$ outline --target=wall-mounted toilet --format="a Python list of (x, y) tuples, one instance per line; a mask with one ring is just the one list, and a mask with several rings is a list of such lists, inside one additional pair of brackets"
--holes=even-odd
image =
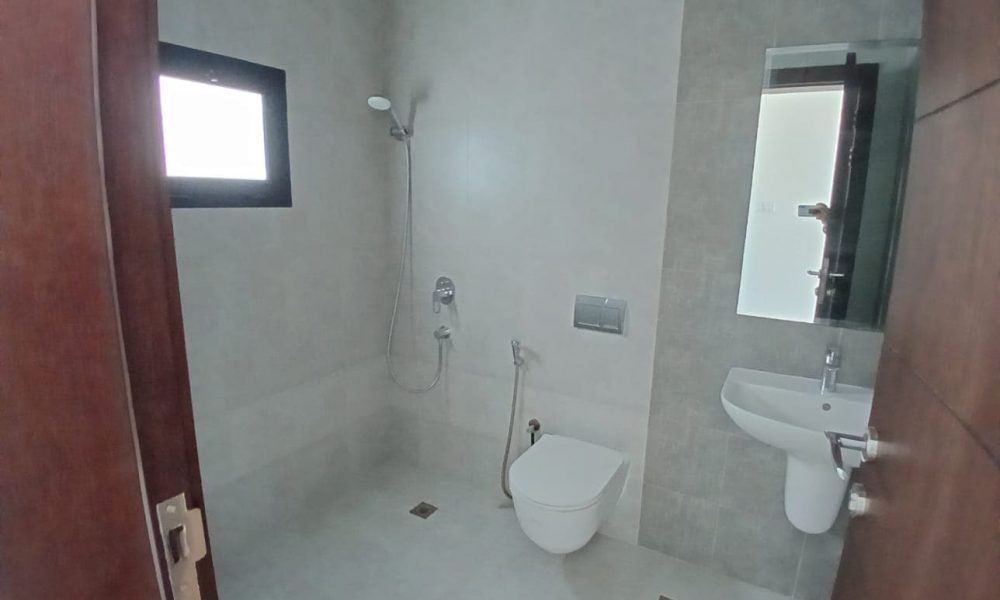
[(541, 548), (554, 554), (566, 554), (582, 548), (610, 515), (622, 493), (628, 469), (628, 463), (624, 455), (614, 450), (568, 437), (549, 434), (544, 436), (513, 463), (509, 476), (510, 486), (517, 518), (524, 533)]

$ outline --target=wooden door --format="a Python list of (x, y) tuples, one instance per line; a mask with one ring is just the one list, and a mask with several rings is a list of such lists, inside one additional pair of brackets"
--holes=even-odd
[(991, 600), (1000, 597), (1000, 3), (996, 0), (928, 0), (926, 7), (918, 105), (900, 245), (872, 417), (885, 447), (884, 455), (861, 468), (860, 479), (873, 503), (870, 513), (851, 521), (834, 595), (837, 600), (877, 598), (884, 600)]
[[(156, 6), (153, 0), (0, 0), (0, 191), (0, 600), (74, 599), (84, 600), (173, 598), (166, 577), (166, 558), (156, 525), (156, 503), (183, 492), (191, 506), (203, 508), (188, 382), (168, 198), (164, 189), (158, 107)], [(210, 556), (198, 564), (202, 598), (217, 599)]]
[[(96, 4), (101, 119), (109, 220), (122, 329), (149, 508), (155, 516), (155, 504), (185, 492), (189, 506), (205, 510), (194, 428), (169, 197), (166, 189), (158, 89), (159, 70), (157, 12), (155, 0), (99, 0)], [(196, 565), (203, 600), (218, 600), (211, 552)], [(158, 529), (153, 531), (158, 548), (163, 548)], [(166, 569), (165, 557), (160, 553), (161, 568)]]
[(161, 598), (161, 588), (138, 452), (111, 258), (103, 173), (97, 89), (93, 6), (78, 0), (0, 1), (0, 198), (0, 596), (3, 600)]

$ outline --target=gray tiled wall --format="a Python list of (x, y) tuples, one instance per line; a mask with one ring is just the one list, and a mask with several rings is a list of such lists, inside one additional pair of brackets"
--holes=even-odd
[[(509, 339), (520, 338), (527, 358), (521, 380), (514, 455), (527, 447), (524, 423), (537, 417), (546, 432), (568, 435), (619, 450), (629, 457), (630, 469), (623, 496), (602, 531), (633, 543), (637, 540), (655, 336), (671, 144), (679, 59), (683, 0), (396, 0), (390, 4), (388, 91), (405, 116), (414, 110), (412, 289), (401, 298), (394, 349), (400, 376), (411, 385), (430, 380), (438, 351), (430, 333), (443, 323), (454, 330), (440, 386), (419, 396), (392, 388), (400, 454), (425, 465), (468, 473), (496, 491), (513, 383)], [(580, 292), (629, 299), (626, 335), (615, 336), (572, 328), (573, 299)], [(455, 302), (437, 315), (430, 311), (431, 284), (444, 273), (458, 285)], [(397, 221), (392, 242), (398, 250), (403, 187), (399, 181), (390, 199)], [(401, 169), (403, 156), (393, 148), (390, 168)]]
[(383, 350), (390, 297), (388, 190), (384, 182), (389, 144), (384, 117), (366, 107), (365, 96), (380, 90), (384, 63), (383, 35), (384, 3), (376, 0), (329, 0), (288, 2), (283, 0), (159, 0), (159, 23), (162, 40), (282, 68), (287, 74), (293, 208), (180, 209), (172, 212), (199, 454), (216, 566), (225, 572), (247, 544), (283, 520), (311, 507), (316, 499), (348, 487), (349, 478), (383, 457), (387, 406)]
[[(838, 329), (736, 316), (736, 310), (764, 53), (768, 47), (856, 40), (916, 38), (920, 30), (920, 0), (689, 0), (685, 6), (676, 122), (640, 529), (640, 543), (727, 574), (802, 599), (827, 599), (831, 591), (842, 544), (843, 519), (828, 534), (808, 536), (793, 528), (783, 513), (784, 454), (746, 437), (731, 424), (717, 397), (729, 367), (740, 366), (816, 377), (826, 344), (838, 336)], [(882, 341), (879, 333), (843, 331), (844, 381), (871, 385)]]

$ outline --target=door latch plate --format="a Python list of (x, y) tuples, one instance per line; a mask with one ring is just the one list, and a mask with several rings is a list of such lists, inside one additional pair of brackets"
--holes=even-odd
[(202, 511), (197, 508), (191, 509), (187, 507), (186, 495), (182, 493), (156, 505), (160, 534), (166, 559), (170, 584), (174, 600), (202, 600), (197, 574), (196, 563), (206, 556), (207, 552)]

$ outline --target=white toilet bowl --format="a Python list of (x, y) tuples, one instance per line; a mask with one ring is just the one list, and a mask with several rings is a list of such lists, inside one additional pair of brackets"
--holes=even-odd
[(524, 533), (542, 549), (555, 554), (566, 554), (580, 549), (589, 541), (612, 512), (622, 493), (628, 468), (627, 460), (620, 452), (564, 436), (545, 435), (514, 462), (510, 469), (509, 480), (517, 518)]

